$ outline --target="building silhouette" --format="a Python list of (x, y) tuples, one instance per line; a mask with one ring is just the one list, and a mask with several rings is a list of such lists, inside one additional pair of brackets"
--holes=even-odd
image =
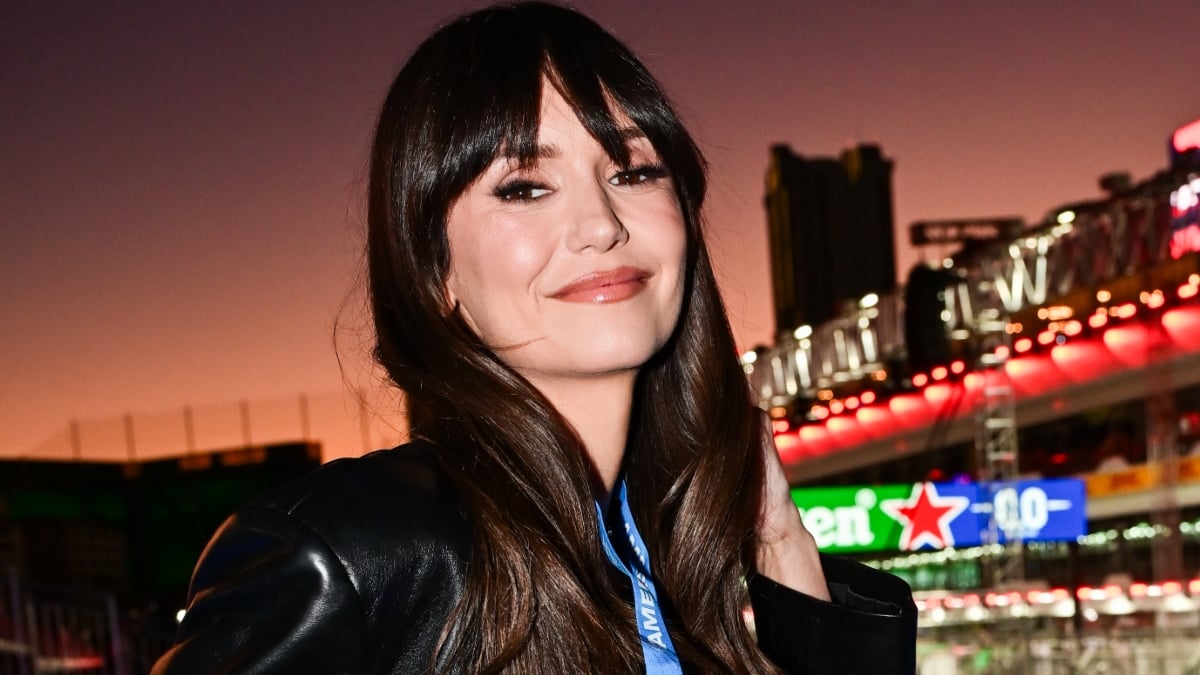
[(223, 520), (251, 497), (318, 467), (321, 455), (318, 443), (304, 441), (250, 446), (144, 461), (113, 462), (0, 459), (0, 673), (27, 675), (50, 672), (145, 673), (173, 641), (191, 573), (203, 547)]
[(314, 442), (294, 442), (190, 454), (185, 456), (137, 462), (44, 461), (25, 459), (0, 460), (0, 570), (10, 569), (25, 582), (115, 593), (118, 598), (136, 605), (169, 601), (172, 607), (180, 606), (198, 555), (221, 522), (241, 504), (260, 493), (307, 472), (320, 464), (320, 445)]
[(891, 291), (895, 286), (893, 215), (891, 180), (893, 164), (876, 145), (859, 145), (846, 151), (838, 158), (807, 158), (794, 153), (783, 144), (771, 147), (765, 201), (768, 219), (773, 295), (777, 334), (786, 333), (801, 325), (815, 325), (836, 316), (847, 301), (854, 301), (867, 294)]

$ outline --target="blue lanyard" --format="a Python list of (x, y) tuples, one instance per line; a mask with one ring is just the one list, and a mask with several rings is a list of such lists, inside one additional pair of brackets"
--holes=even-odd
[(619, 570), (631, 579), (634, 602), (634, 611), (648, 675), (682, 675), (682, 669), (676, 652), (666, 629), (651, 572), (649, 553), (637, 529), (628, 503), (626, 484), (622, 478), (616, 487), (613, 497), (619, 502), (622, 527), (629, 542), (629, 550), (633, 554), (628, 563), (618, 553), (607, 535), (603, 510), (597, 502), (596, 508), (600, 523), (601, 542), (609, 561)]

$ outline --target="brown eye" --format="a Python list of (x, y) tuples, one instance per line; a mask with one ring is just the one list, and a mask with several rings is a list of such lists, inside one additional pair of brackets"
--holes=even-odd
[(662, 166), (654, 165), (647, 165), (628, 169), (620, 172), (610, 179), (610, 183), (614, 185), (641, 185), (651, 183), (662, 179), (667, 176), (667, 172)]
[(534, 201), (548, 194), (550, 190), (544, 186), (527, 180), (518, 180), (506, 183), (497, 187), (494, 194), (498, 198), (505, 201)]

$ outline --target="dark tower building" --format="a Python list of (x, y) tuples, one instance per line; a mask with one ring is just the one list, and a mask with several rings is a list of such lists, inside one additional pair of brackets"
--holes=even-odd
[(805, 158), (792, 152), (785, 144), (771, 147), (765, 201), (768, 217), (776, 332), (781, 334), (803, 324), (816, 325), (836, 315), (846, 301), (857, 300), (868, 293), (889, 291), (895, 288), (893, 213), (891, 190), (892, 162), (883, 156), (878, 145), (860, 145), (844, 152), (840, 158)]

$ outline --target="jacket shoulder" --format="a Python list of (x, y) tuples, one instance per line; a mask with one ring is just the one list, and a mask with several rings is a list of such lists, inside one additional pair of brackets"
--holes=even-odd
[(470, 539), (469, 527), (432, 446), (413, 444), (356, 458), (332, 462), (252, 500), (227, 519), (202, 553), (192, 579), (189, 605), (174, 648), (155, 666), (155, 675), (320, 672), (364, 672), (368, 663), (396, 664), (394, 672), (421, 672), (429, 667), (445, 621), (460, 596)]
[(412, 585), (426, 582), (459, 590), (470, 546), (470, 528), (460, 502), (439, 462), (436, 447), (424, 442), (413, 442), (392, 449), (376, 451), (360, 457), (335, 460), (252, 500), (243, 509), (265, 509), (285, 514), (316, 534), (339, 558), (372, 617), (381, 617), (387, 608), (380, 604), (393, 595), (387, 591), (397, 582), (410, 587), (398, 597), (412, 597)]
[(465, 532), (466, 521), (453, 488), (440, 465), (435, 447), (424, 442), (414, 442), (390, 449), (376, 451), (360, 457), (340, 459), (323, 465), (300, 477), (262, 494), (248, 502), (243, 508), (264, 508), (288, 515), (328, 538), (330, 544), (343, 541), (353, 546), (365, 527), (370, 538), (388, 534), (421, 538), (432, 535), (454, 539)]

